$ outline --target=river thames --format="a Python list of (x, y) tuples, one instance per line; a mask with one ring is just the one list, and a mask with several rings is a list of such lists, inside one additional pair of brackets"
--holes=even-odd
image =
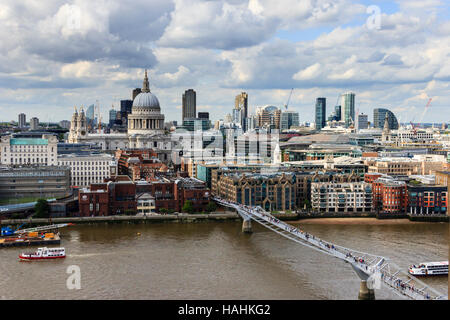
[[(67, 250), (67, 258), (60, 261), (20, 262), (17, 255), (29, 248), (0, 248), (0, 299), (358, 299), (359, 281), (351, 266), (337, 259), (302, 246), (253, 223), (254, 233), (250, 235), (241, 233), (241, 223), (236, 221), (218, 222), (97, 225), (78, 225), (61, 230), (62, 239), (61, 244)], [(354, 249), (388, 257), (406, 270), (409, 265), (420, 262), (448, 260), (449, 227), (447, 223), (413, 223), (405, 220), (381, 222), (370, 219), (353, 220), (348, 223), (337, 220), (295, 222), (291, 223), (325, 240)], [(79, 266), (81, 274), (81, 290), (68, 290), (66, 283), (68, 277), (67, 268), (72, 265)], [(422, 279), (425, 283), (447, 295), (447, 277)], [(396, 294), (386, 289), (376, 290), (376, 299), (403, 299)]]

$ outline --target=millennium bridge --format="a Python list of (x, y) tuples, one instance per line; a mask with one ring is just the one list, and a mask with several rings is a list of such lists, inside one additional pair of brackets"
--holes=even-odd
[(378, 289), (382, 285), (403, 297), (408, 299), (419, 300), (446, 300), (447, 296), (428, 286), (424, 283), (403, 270), (387, 258), (359, 251), (354, 250), (325, 241), (300, 229), (281, 221), (262, 209), (260, 206), (248, 206), (228, 201), (215, 196), (213, 200), (219, 204), (236, 210), (243, 220), (242, 232), (251, 232), (251, 222), (252, 220), (290, 240), (312, 249), (339, 259), (344, 261), (350, 264), (361, 280), (359, 295), (359, 299), (375, 300), (374, 289)]

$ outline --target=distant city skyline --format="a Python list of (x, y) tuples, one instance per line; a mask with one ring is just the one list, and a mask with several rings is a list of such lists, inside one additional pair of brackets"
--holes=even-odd
[[(336, 0), (331, 7), (311, 0), (298, 1), (279, 9), (275, 2), (263, 0), (235, 1), (141, 1), (131, 7), (127, 1), (112, 1), (108, 6), (84, 0), (42, 3), (38, 10), (19, 1), (5, 0), (0, 8), (0, 20), (5, 27), (0, 29), (3, 45), (0, 50), (0, 121), (17, 121), (19, 112), (26, 114), (28, 119), (36, 116), (41, 122), (69, 120), (74, 106), (86, 108), (98, 100), (103, 120), (108, 119), (111, 105), (120, 106), (120, 100), (130, 99), (132, 90), (141, 85), (143, 69), (148, 68), (151, 89), (158, 97), (167, 120), (181, 120), (181, 94), (191, 87), (197, 92), (197, 112), (210, 112), (210, 119), (224, 119), (233, 107), (236, 95), (244, 91), (249, 95), (248, 114), (254, 114), (257, 106), (274, 105), (282, 109), (294, 87), (288, 109), (299, 112), (300, 122), (314, 122), (315, 97), (326, 97), (331, 111), (339, 94), (352, 90), (356, 95), (355, 111), (371, 115), (374, 108), (385, 108), (395, 113), (399, 122), (419, 121), (429, 97), (433, 99), (421, 122), (450, 122), (450, 116), (445, 120), (441, 116), (450, 114), (450, 69), (448, 63), (450, 37), (449, 4), (444, 1), (399, 0), (394, 3), (383, 1), (360, 1)], [(367, 7), (377, 5), (381, 12), (379, 28), (369, 27)], [(196, 21), (189, 18), (197, 12), (203, 13)], [(74, 20), (72, 15), (78, 8), (82, 14)]]

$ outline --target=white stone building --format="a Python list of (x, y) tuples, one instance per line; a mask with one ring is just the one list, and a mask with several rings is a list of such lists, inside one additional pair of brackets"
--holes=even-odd
[(6, 136), (1, 136), (0, 151), (1, 164), (8, 165), (26, 165), (30, 164), (51, 165), (57, 165), (57, 146), (58, 140), (56, 136), (48, 134), (44, 134), (39, 138), (34, 137)]
[(153, 196), (149, 193), (144, 193), (136, 196), (137, 204), (137, 211), (138, 215), (149, 216), (147, 215), (155, 214), (156, 210), (155, 201), (155, 197)]
[(92, 153), (94, 154), (67, 154), (58, 156), (58, 166), (66, 166), (71, 168), (71, 185), (81, 187), (89, 187), (91, 183), (103, 183), (105, 178), (117, 175), (117, 163), (112, 155), (106, 154)]
[(133, 102), (132, 113), (128, 115), (128, 133), (88, 133), (85, 115), (83, 109), (79, 115), (76, 109), (71, 121), (71, 127), (68, 140), (69, 143), (95, 143), (101, 146), (103, 150), (131, 149), (150, 148), (154, 150), (158, 155), (161, 161), (166, 161), (170, 160), (171, 151), (176, 143), (164, 130), (164, 116), (161, 112), (159, 101), (155, 95), (150, 92), (148, 77), (145, 71), (144, 85), (141, 93), (136, 96)]
[(364, 182), (348, 182), (344, 183), (340, 182), (313, 182), (311, 185), (311, 202), (313, 210), (317, 212), (368, 212), (372, 211), (372, 185)]

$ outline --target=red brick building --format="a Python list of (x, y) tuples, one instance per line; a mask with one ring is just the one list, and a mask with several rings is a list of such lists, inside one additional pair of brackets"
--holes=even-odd
[(198, 212), (205, 211), (207, 206), (210, 201), (210, 190), (206, 186), (204, 182), (200, 180), (192, 178), (182, 178), (176, 180), (175, 183), (176, 186), (175, 189), (176, 192), (175, 197), (177, 200), (181, 211), (185, 201), (191, 201), (193, 205), (194, 211)]
[(99, 189), (95, 191), (85, 189), (80, 191), (79, 196), (79, 216), (105, 216), (109, 215), (108, 209), (109, 207), (109, 196), (107, 191)]
[(136, 184), (136, 190), (137, 194), (148, 193), (152, 195), (155, 199), (155, 204), (156, 212), (158, 212), (163, 208), (169, 211), (180, 211), (178, 203), (175, 198), (175, 186), (174, 182), (166, 178), (155, 178), (151, 181), (138, 181)]
[(397, 181), (391, 178), (379, 178), (372, 182), (373, 201), (375, 210), (386, 213), (406, 213), (408, 206), (408, 192), (406, 183), (402, 181)]
[(79, 194), (79, 216), (91, 216), (120, 215), (129, 214), (133, 215), (137, 213), (137, 198), (144, 194), (148, 194), (155, 202), (154, 210), (160, 213), (162, 208), (169, 212), (181, 212), (185, 201), (189, 200), (192, 202), (194, 211), (199, 212), (206, 211), (208, 205), (210, 201), (210, 190), (206, 186), (205, 182), (194, 178), (187, 178), (180, 175), (174, 177), (164, 173), (160, 173), (153, 176), (147, 181), (133, 181), (127, 176), (122, 175), (109, 179), (105, 183), (91, 184), (90, 189), (80, 189)]
[(429, 185), (425, 185), (408, 185), (409, 197), (409, 214), (448, 214), (448, 191), (447, 186)]
[(365, 173), (364, 176), (364, 182), (368, 183), (372, 183), (379, 178), (380, 178), (384, 175), (380, 173)]
[(93, 184), (92, 183), (89, 189), (81, 189), (79, 192), (79, 216), (100, 216), (113, 215), (136, 214), (137, 209), (135, 197), (136, 193), (136, 186), (128, 176), (118, 176), (105, 183)]
[(193, 205), (194, 211), (198, 212), (205, 211), (210, 200), (210, 191), (204, 182), (194, 178), (184, 178), (179, 176), (175, 178), (156, 177), (149, 181), (138, 181), (136, 184), (137, 192), (138, 194), (147, 193), (151, 194), (155, 199), (156, 212), (160, 212), (160, 210), (164, 208), (168, 211), (181, 212), (185, 201), (190, 200)]
[(166, 172), (168, 169), (167, 165), (160, 161), (157, 156), (156, 152), (150, 149), (133, 149), (129, 150), (117, 150), (115, 156), (118, 162), (118, 174), (123, 175), (127, 175), (134, 181), (138, 181), (143, 179), (147, 180), (151, 177), (154, 172)]

